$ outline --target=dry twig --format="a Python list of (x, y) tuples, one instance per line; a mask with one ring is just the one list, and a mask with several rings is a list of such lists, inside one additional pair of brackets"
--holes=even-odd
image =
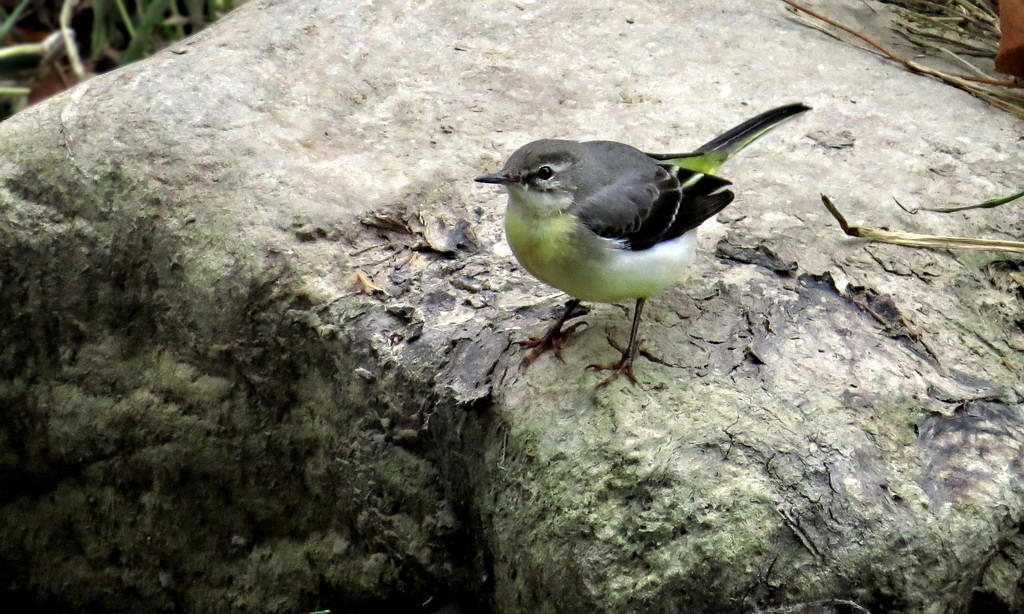
[(911, 247), (920, 247), (936, 249), (952, 248), (974, 250), (986, 250), (1019, 253), (1024, 253), (1024, 242), (999, 240), (978, 239), (896, 232), (850, 225), (834, 204), (825, 194), (821, 195), (823, 204), (837, 221), (846, 235), (876, 241)]

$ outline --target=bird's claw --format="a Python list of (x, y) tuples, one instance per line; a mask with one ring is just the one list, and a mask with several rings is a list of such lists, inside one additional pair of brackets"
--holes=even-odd
[[(633, 366), (636, 356), (639, 355), (653, 359), (641, 346), (643, 342), (637, 339), (634, 346), (632, 338), (631, 343), (624, 348), (615, 341), (609, 333), (607, 340), (612, 347), (621, 353), (619, 362), (603, 364), (591, 364), (586, 367), (587, 370), (596, 371), (614, 371), (610, 376), (597, 385), (598, 389), (605, 388), (618, 379), (621, 375), (625, 375), (634, 386), (640, 385), (633, 372)], [(662, 361), (655, 359), (656, 363)]]
[(639, 384), (633, 372), (633, 367), (634, 357), (625, 352), (617, 363), (601, 364), (591, 364), (587, 366), (587, 370), (598, 371), (614, 371), (611, 375), (602, 382), (598, 384), (597, 388), (599, 389), (607, 387), (622, 375), (626, 376), (634, 386)]
[(561, 351), (564, 347), (569, 336), (573, 334), (579, 327), (584, 326), (587, 322), (577, 322), (564, 329), (560, 326), (554, 327), (542, 337), (531, 337), (527, 340), (518, 342), (521, 348), (533, 349), (521, 361), (522, 367), (527, 367), (544, 353), (550, 350), (558, 359), (564, 363)]
[[(637, 355), (657, 364), (668, 366), (675, 366), (663, 358), (659, 357), (643, 347), (644, 341), (638, 341)], [(608, 342), (613, 348), (621, 353), (625, 354), (629, 351), (614, 340), (614, 339), (610, 334), (606, 337)]]

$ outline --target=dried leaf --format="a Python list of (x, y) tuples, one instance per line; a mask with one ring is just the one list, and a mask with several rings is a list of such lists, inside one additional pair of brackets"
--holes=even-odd
[(355, 271), (355, 280), (360, 286), (361, 291), (366, 294), (370, 294), (379, 293), (387, 295), (386, 290), (373, 282), (367, 274), (360, 270)]

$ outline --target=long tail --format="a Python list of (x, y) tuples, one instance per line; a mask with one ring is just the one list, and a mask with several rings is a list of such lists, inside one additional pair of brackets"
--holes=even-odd
[(795, 103), (776, 108), (760, 114), (727, 131), (690, 153), (676, 154), (647, 154), (656, 159), (667, 161), (673, 165), (708, 174), (714, 174), (727, 160), (776, 127), (793, 117), (811, 109), (802, 103)]

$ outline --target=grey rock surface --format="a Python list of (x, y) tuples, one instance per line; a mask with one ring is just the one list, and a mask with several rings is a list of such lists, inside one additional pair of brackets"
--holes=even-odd
[[(0, 485), (0, 576), (10, 597), (28, 605), (116, 611), (296, 611), (386, 604), (406, 609), (485, 608), (500, 612), (1017, 611), (1024, 607), (1022, 509), (1024, 322), (1016, 256), (907, 249), (846, 239), (820, 204), (819, 192), (830, 194), (852, 221), (916, 232), (1017, 239), (1024, 235), (1019, 208), (909, 216), (895, 206), (969, 203), (1007, 194), (1024, 184), (1019, 122), (965, 95), (794, 23), (778, 2), (376, 2), (251, 1), (216, 26), (140, 64), (97, 78), (0, 125)], [(655, 361), (637, 365), (642, 388), (619, 384), (599, 391), (584, 365), (614, 358), (607, 336), (624, 341), (630, 319), (616, 306), (596, 305), (560, 361), (546, 357), (524, 372), (514, 342), (541, 331), (563, 299), (517, 268), (500, 233), (504, 197), (469, 180), (498, 166), (517, 146), (539, 137), (619, 139), (649, 150), (684, 150), (768, 107), (794, 100), (816, 109), (738, 157), (722, 173), (736, 184), (738, 200), (701, 231), (702, 258), (691, 279), (650, 302), (642, 330)], [(863, 2), (827, 4), (855, 16)]]

